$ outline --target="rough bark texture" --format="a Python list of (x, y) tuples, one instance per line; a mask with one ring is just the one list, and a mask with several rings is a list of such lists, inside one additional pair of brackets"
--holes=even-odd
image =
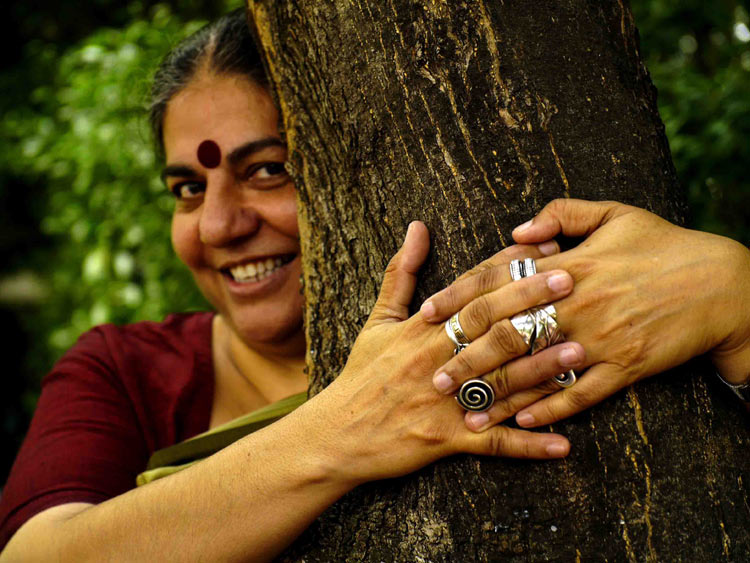
[[(400, 244), (408, 221), (421, 218), (431, 230), (434, 249), (422, 277), (416, 304), (461, 272), (511, 242), (509, 231), (556, 196), (614, 199), (648, 208), (673, 221), (684, 222), (686, 212), (655, 103), (655, 91), (640, 58), (636, 31), (628, 6), (619, 0), (458, 1), (414, 0), (248, 0), (284, 119), (292, 170), (299, 189), (310, 376), (314, 393), (337, 375), (375, 299), (384, 266)], [(573, 453), (564, 461), (542, 463), (460, 457), (435, 464), (410, 477), (361, 487), (334, 506), (282, 557), (286, 560), (348, 561), (741, 561), (750, 551), (748, 423), (734, 399), (717, 384), (708, 365), (697, 363), (645, 382), (554, 428), (571, 438)]]

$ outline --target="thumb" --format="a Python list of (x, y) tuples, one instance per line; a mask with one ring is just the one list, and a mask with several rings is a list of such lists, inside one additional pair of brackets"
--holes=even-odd
[(412, 299), (417, 280), (417, 273), (427, 256), (429, 249), (429, 233), (427, 228), (421, 221), (416, 221), (409, 224), (404, 242), (399, 250), (390, 261), (386, 268), (379, 296), (370, 316), (367, 324), (380, 324), (385, 322), (402, 321), (407, 319), (409, 315), (409, 305)]
[(586, 237), (615, 217), (627, 211), (628, 206), (612, 201), (597, 202), (573, 199), (556, 199), (547, 204), (543, 210), (531, 220), (515, 228), (512, 234), (515, 241), (522, 244), (534, 244), (549, 240), (561, 233), (566, 236), (575, 237)]

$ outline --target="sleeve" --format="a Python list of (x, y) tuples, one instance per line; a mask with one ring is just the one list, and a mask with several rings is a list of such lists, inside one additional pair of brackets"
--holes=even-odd
[(136, 475), (144, 468), (148, 457), (148, 449), (133, 406), (133, 402), (116, 370), (116, 363), (108, 346), (104, 328), (97, 328), (83, 335), (72, 349), (64, 355), (42, 382), (42, 391), (30, 428), (14, 464), (0, 500), (0, 551), (24, 522), (44, 509), (70, 502), (98, 503), (118, 495), (134, 487)]

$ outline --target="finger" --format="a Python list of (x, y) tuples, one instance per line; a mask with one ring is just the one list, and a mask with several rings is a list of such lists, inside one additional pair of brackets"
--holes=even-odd
[(550, 459), (564, 457), (570, 452), (570, 442), (562, 435), (550, 433), (538, 433), (521, 430), (498, 425), (481, 434), (474, 433), (467, 430), (461, 434), (459, 446), (462, 451), (481, 455), (533, 459)]
[(622, 380), (621, 368), (612, 364), (601, 363), (591, 368), (573, 385), (527, 407), (516, 415), (516, 421), (520, 426), (528, 428), (546, 425), (564, 419), (589, 408), (618, 391), (630, 383)]
[(587, 236), (600, 227), (615, 217), (627, 212), (630, 208), (620, 203), (608, 201), (602, 202), (596, 202), (573, 199), (556, 199), (551, 202), (536, 216), (531, 220), (517, 227), (512, 234), (515, 241), (519, 243), (531, 244), (551, 239), (561, 233), (566, 236), (577, 237)]
[(378, 299), (368, 320), (368, 324), (379, 324), (385, 322), (406, 320), (409, 316), (408, 308), (413, 296), (417, 280), (416, 274), (426, 258), (429, 250), (429, 233), (426, 226), (422, 222), (416, 221), (409, 225), (404, 242), (399, 250), (390, 261), (385, 271)]
[(511, 281), (508, 264), (514, 259), (533, 258), (540, 258), (558, 253), (559, 245), (554, 241), (547, 241), (539, 245), (513, 245), (496, 254), (481, 263), (461, 276), (449, 286), (433, 295), (424, 302), (420, 309), (423, 319), (429, 322), (439, 322), (446, 319), (459, 310), (475, 298), (485, 293), (495, 290)]
[[(456, 390), (461, 382), (474, 377), (478, 377), (507, 362), (527, 352), (527, 345), (508, 319), (492, 324), (489, 330), (465, 349), (452, 357), (449, 361), (436, 371), (433, 377), (433, 384), (439, 392), (447, 394)], [(468, 353), (472, 347), (476, 348), (473, 353)], [(445, 341), (449, 340), (446, 334)]]
[(575, 342), (565, 342), (551, 347), (531, 356), (524, 356), (508, 363), (481, 377), (494, 388), (496, 401), (522, 390), (531, 388), (549, 380), (557, 375), (572, 369), (584, 369), (586, 356), (583, 346)]
[(568, 295), (573, 290), (574, 280), (565, 270), (554, 270), (521, 279), (512, 284), (507, 284), (492, 292), (480, 296), (473, 300), (460, 311), (458, 318), (463, 331), (470, 340), (474, 340), (488, 331), (493, 324), (530, 308), (558, 300)]
[[(518, 312), (559, 299), (569, 294), (573, 286), (573, 279), (564, 271), (553, 271), (519, 280), (513, 284), (504, 286), (495, 292), (475, 299), (460, 312), (458, 319), (463, 332), (472, 343), (434, 372), (433, 382), (439, 392), (448, 393), (453, 392), (459, 385), (468, 379), (480, 376), (527, 352), (527, 345), (518, 332), (507, 319)], [(450, 340), (446, 333), (445, 340)]]
[(559, 385), (548, 379), (535, 387), (514, 393), (497, 401), (486, 412), (467, 412), (464, 417), (466, 427), (475, 432), (482, 432), (508, 419), (523, 409), (545, 397), (557, 392), (561, 389)]

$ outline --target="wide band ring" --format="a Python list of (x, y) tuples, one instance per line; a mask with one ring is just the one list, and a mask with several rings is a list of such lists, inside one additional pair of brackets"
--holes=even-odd
[(489, 409), (494, 403), (495, 397), (494, 390), (491, 385), (482, 379), (470, 379), (463, 383), (456, 396), (456, 400), (460, 406), (468, 411), (477, 412), (483, 412)]
[[(533, 355), (548, 347), (566, 341), (557, 321), (557, 313), (554, 305), (550, 304), (543, 307), (534, 308), (518, 314), (510, 319), (512, 325), (522, 338), (529, 349), (529, 354)], [(577, 380), (574, 370), (570, 370), (551, 379), (563, 388), (572, 386)]]
[(456, 313), (447, 320), (445, 324), (445, 331), (448, 336), (455, 345), (454, 354), (457, 354), (467, 347), (472, 342), (464, 333), (459, 321), (459, 313)]
[(535, 260), (531, 258), (527, 258), (522, 261), (517, 259), (510, 262), (509, 267), (511, 279), (514, 281), (518, 281), (523, 278), (537, 274)]

